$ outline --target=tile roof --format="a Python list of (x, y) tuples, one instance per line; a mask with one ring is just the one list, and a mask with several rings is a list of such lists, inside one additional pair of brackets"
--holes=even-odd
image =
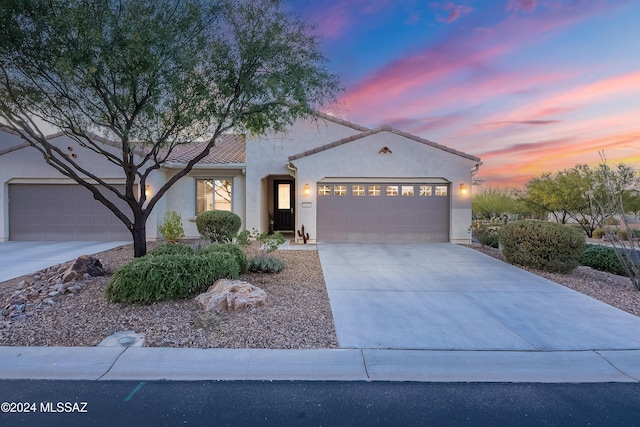
[(382, 132), (390, 132), (435, 148), (437, 148), (468, 159), (479, 162), (480, 158), (445, 146), (411, 134), (395, 129), (388, 125), (384, 125), (374, 129), (368, 129), (358, 134), (335, 141), (295, 155), (289, 156), (289, 161), (291, 161), (305, 157), (353, 141)]
[[(199, 164), (244, 164), (246, 161), (246, 145), (244, 135), (230, 134), (224, 134), (219, 137), (216, 143), (207, 156), (200, 160)], [(197, 142), (191, 144), (178, 146), (173, 149), (167, 160), (171, 162), (182, 163), (186, 163), (201, 152), (207, 142)]]

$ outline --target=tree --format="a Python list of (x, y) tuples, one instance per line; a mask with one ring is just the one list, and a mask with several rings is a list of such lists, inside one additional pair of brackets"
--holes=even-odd
[(640, 246), (633, 238), (633, 231), (630, 226), (625, 215), (625, 201), (635, 202), (640, 184), (640, 176), (631, 168), (623, 164), (617, 165), (617, 174), (607, 166), (605, 155), (601, 153), (601, 162), (598, 169), (598, 178), (602, 191), (602, 199), (595, 201), (596, 208), (602, 216), (609, 217), (615, 215), (619, 217), (621, 227), (627, 234), (628, 240), (620, 238), (616, 232), (608, 232), (607, 236), (614, 247), (616, 255), (636, 290), (640, 291)]
[(611, 196), (616, 200), (621, 197), (631, 202), (635, 201), (633, 189), (638, 187), (638, 178), (636, 170), (622, 163), (614, 171), (603, 163), (594, 169), (584, 164), (560, 171), (554, 175), (547, 173), (528, 181), (526, 194), (523, 199), (524, 203), (540, 212), (551, 213), (555, 216), (557, 222), (565, 223), (569, 217), (577, 222), (584, 230), (588, 237), (592, 237), (594, 230), (602, 226), (606, 219), (613, 216), (617, 211), (617, 206), (612, 201)]
[[(231, 131), (262, 133), (269, 129), (279, 130), (323, 104), (334, 99), (339, 89), (337, 77), (326, 70), (318, 39), (310, 34), (307, 25), (283, 12), (279, 0), (26, 0), (1, 3), (0, 9), (0, 120), (41, 153), (47, 164), (89, 190), (127, 226), (133, 236), (135, 257), (146, 254), (146, 220), (157, 202), (173, 184), (186, 175), (211, 150), (220, 134)], [(124, 192), (104, 181), (47, 140), (42, 123), (56, 128), (73, 139), (83, 148), (94, 152), (121, 168), (126, 183)], [(205, 140), (202, 150), (149, 198), (135, 187), (144, 188), (150, 174), (160, 168), (177, 146)], [(130, 212), (121, 211), (104, 192), (125, 201)], [(114, 142), (116, 150), (100, 141), (97, 135)]]
[(522, 211), (518, 201), (517, 190), (504, 188), (486, 187), (479, 192), (473, 195), (472, 202), (472, 211), (475, 218), (493, 219), (505, 214), (516, 214)]

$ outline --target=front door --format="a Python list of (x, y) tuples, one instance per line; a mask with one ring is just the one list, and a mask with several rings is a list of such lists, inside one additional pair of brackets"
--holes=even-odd
[(294, 211), (295, 201), (294, 180), (274, 180), (274, 230), (287, 231), (294, 231), (295, 227)]

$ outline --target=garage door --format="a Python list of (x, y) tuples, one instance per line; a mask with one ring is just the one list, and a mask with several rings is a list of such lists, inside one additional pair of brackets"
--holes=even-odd
[[(72, 240), (99, 241), (112, 241), (131, 240), (131, 235), (123, 223), (110, 211), (103, 205), (95, 200), (90, 192), (79, 185), (27, 184), (9, 184), (9, 240), (42, 241), (68, 241)], [(118, 201), (118, 205), (125, 207), (123, 202)]]
[(449, 185), (421, 183), (385, 183), (318, 183), (317, 212), (317, 240), (327, 242), (449, 242), (449, 220), (450, 206)]

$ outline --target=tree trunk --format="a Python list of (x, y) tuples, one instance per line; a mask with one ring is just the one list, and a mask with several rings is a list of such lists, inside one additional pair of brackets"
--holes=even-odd
[(134, 257), (136, 258), (141, 257), (145, 255), (147, 251), (146, 234), (146, 225), (145, 221), (138, 219), (134, 221), (133, 227), (131, 231), (133, 237), (134, 249)]

